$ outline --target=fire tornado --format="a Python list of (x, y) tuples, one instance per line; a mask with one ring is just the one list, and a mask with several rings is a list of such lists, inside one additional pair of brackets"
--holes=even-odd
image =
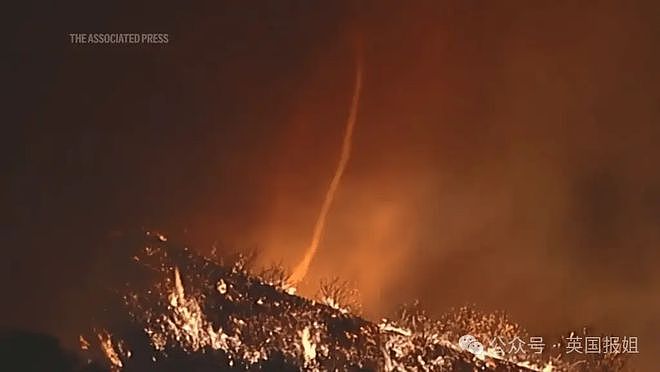
[(312, 260), (316, 254), (324, 229), (327, 216), (347, 164), (350, 158), (352, 143), (352, 137), (355, 126), (362, 85), (362, 59), (358, 57), (356, 71), (354, 88), (349, 115), (346, 124), (345, 134), (344, 134), (340, 158), (335, 172), (325, 196), (318, 218), (315, 224), (311, 242), (303, 258), (295, 268), (288, 280), (290, 285), (294, 285), (303, 280), (307, 273)]

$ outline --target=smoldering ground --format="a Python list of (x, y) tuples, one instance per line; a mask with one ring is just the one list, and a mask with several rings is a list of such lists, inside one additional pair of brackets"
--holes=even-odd
[[(13, 305), (2, 307), (4, 322), (71, 336), (95, 289), (95, 269), (107, 256), (98, 241), (125, 229), (154, 226), (206, 252), (216, 246), (261, 247), (264, 262), (281, 260), (291, 267), (302, 257), (336, 162), (351, 95), (354, 64), (354, 39), (358, 34), (364, 44), (364, 85), (354, 137), (352, 157), (338, 191), (318, 253), (302, 291), (310, 294), (320, 277), (338, 275), (357, 283), (368, 316), (380, 316), (417, 297), (434, 314), (468, 302), (489, 310), (504, 309), (533, 333), (552, 334), (591, 325), (604, 332), (640, 337), (641, 358), (652, 357), (658, 348), (658, 261), (660, 198), (658, 101), (659, 95), (657, 6), (643, 1), (624, 4), (516, 4), (440, 3), (304, 5), (293, 3), (252, 8), (225, 4), (173, 13), (166, 7), (91, 15), (87, 10), (50, 9), (60, 20), (28, 12), (8, 53), (13, 67), (8, 86), (13, 92), (5, 131), (7, 224), (3, 232), (3, 292)], [(133, 25), (170, 33), (172, 40), (165, 48), (74, 48), (65, 42), (66, 33), (96, 24), (124, 33)]]

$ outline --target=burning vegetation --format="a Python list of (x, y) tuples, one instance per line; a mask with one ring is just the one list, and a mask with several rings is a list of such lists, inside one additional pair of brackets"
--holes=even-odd
[(239, 256), (235, 259), (215, 260), (203, 257), (186, 248), (177, 248), (160, 235), (151, 233), (148, 240), (131, 259), (122, 275), (129, 280), (110, 294), (105, 309), (90, 329), (80, 336), (81, 347), (90, 362), (100, 363), (108, 371), (184, 371), (237, 371), (241, 370), (268, 371), (471, 371), (481, 370), (502, 371), (532, 370), (541, 371), (609, 371), (622, 369), (622, 358), (567, 361), (558, 356), (525, 354), (503, 359), (486, 346), (482, 352), (472, 353), (458, 344), (459, 337), (468, 333), (482, 340), (497, 336), (525, 336), (524, 330), (501, 314), (486, 315), (469, 308), (462, 308), (436, 320), (432, 319), (416, 304), (405, 306), (395, 318), (373, 322), (358, 316), (359, 306), (356, 292), (338, 279), (322, 283), (316, 300), (295, 296), (295, 289), (288, 285), (287, 272), (276, 265), (260, 271), (249, 270), (249, 257)]

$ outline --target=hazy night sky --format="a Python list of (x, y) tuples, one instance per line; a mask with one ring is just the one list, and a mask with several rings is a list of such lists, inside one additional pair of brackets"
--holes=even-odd
[[(116, 8), (54, 5), (26, 6), (11, 13), (10, 43), (3, 48), (5, 104), (2, 135), (2, 228), (1, 325), (40, 330), (68, 339), (88, 314), (97, 283), (96, 268), (104, 263), (103, 241), (123, 232), (153, 227), (205, 253), (213, 246), (262, 249), (262, 262), (279, 261), (290, 267), (302, 256), (338, 156), (353, 83), (357, 39), (364, 47), (364, 86), (351, 159), (328, 220), (327, 230), (302, 293), (311, 294), (319, 278), (335, 274), (355, 282), (362, 293), (366, 315), (373, 318), (389, 314), (400, 304), (418, 298), (432, 315), (470, 302), (487, 311), (503, 309), (534, 334), (552, 334), (592, 326), (601, 332), (640, 337), (640, 358), (647, 360), (660, 353), (660, 160), (660, 7), (654, 2), (440, 2), (350, 2), (266, 1), (257, 6), (238, 1), (183, 8), (157, 3)], [(69, 32), (168, 32), (168, 45), (98, 46), (70, 44)]]

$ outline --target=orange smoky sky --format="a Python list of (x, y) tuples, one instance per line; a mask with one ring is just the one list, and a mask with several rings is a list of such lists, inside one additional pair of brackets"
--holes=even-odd
[[(354, 83), (356, 43), (359, 39), (364, 59), (362, 92), (350, 160), (329, 213), (319, 250), (299, 291), (312, 296), (320, 278), (338, 276), (354, 283), (361, 293), (365, 315), (374, 318), (391, 314), (402, 303), (418, 299), (433, 316), (470, 302), (485, 310), (505, 310), (533, 334), (552, 335), (591, 326), (600, 332), (640, 337), (641, 360), (660, 353), (660, 275), (656, 267), (660, 262), (660, 141), (659, 10), (652, 1), (599, 3), (553, 2), (406, 2), (334, 2), (325, 5), (297, 3), (253, 7), (230, 3), (168, 14), (165, 7), (150, 22), (141, 17), (147, 10), (107, 17), (108, 28), (151, 27), (171, 33), (171, 44), (158, 49), (76, 49), (53, 38), (38, 41), (39, 30), (60, 30), (60, 23), (41, 23), (37, 30), (21, 26), (37, 51), (26, 52), (17, 41), (15, 76), (11, 82), (21, 103), (10, 118), (27, 124), (17, 129), (8, 159), (12, 159), (9, 201), (13, 230), (4, 246), (24, 247), (11, 256), (13, 275), (28, 281), (62, 314), (75, 319), (69, 305), (78, 302), (74, 284), (84, 277), (91, 281), (104, 253), (93, 246), (98, 237), (122, 229), (154, 227), (200, 250), (259, 247), (260, 263), (281, 262), (291, 269), (303, 256), (339, 156)], [(68, 30), (92, 23), (79, 10), (62, 19)], [(52, 284), (51, 260), (70, 269)], [(42, 328), (60, 332), (66, 322), (43, 320)], [(24, 325), (27, 312), (16, 311), (5, 318)], [(39, 275), (31, 275), (32, 257), (39, 257)], [(54, 53), (58, 62), (42, 66), (40, 61)], [(16, 307), (30, 308), (29, 298)]]
[[(360, 289), (366, 315), (376, 317), (391, 314), (401, 303), (418, 299), (435, 314), (469, 302), (490, 310), (503, 309), (538, 334), (591, 326), (605, 332), (638, 334), (656, 349), (659, 301), (657, 297), (658, 227), (658, 75), (653, 66), (658, 62), (657, 49), (650, 47), (659, 37), (642, 6), (537, 6), (531, 7), (410, 5), (388, 9), (360, 9), (358, 20), (350, 20), (351, 30), (338, 33), (303, 57), (303, 68), (295, 73), (301, 83), (285, 94), (287, 114), (272, 122), (274, 135), (264, 142), (267, 154), (242, 165), (258, 180), (261, 203), (252, 222), (236, 230), (236, 240), (263, 248), (263, 261), (279, 261), (291, 268), (303, 255), (340, 151), (343, 128), (351, 97), (354, 57), (352, 41), (354, 27), (363, 33), (365, 49), (364, 90), (355, 131), (353, 154), (330, 214), (317, 257), (301, 290), (312, 295), (320, 278), (336, 275), (353, 282)], [(217, 215), (200, 214), (201, 219), (215, 219)]]

